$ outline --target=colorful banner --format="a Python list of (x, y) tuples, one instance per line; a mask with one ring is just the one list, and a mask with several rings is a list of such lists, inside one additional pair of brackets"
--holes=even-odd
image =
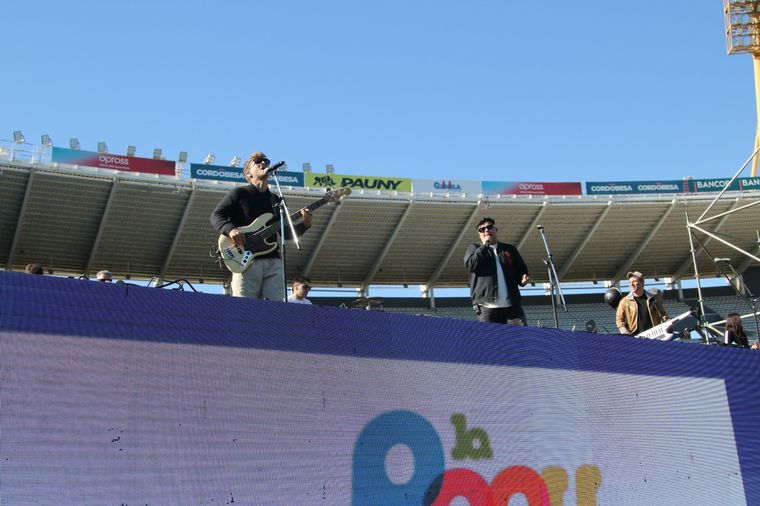
[(176, 175), (176, 161), (160, 160), (103, 153), (92, 152), (52, 147), (52, 162), (66, 164), (125, 171), (168, 175), (172, 176)]
[(598, 195), (602, 194), (606, 195), (629, 194), (649, 194), (653, 193), (658, 194), (664, 193), (668, 194), (685, 192), (683, 180), (671, 180), (667, 181), (627, 181), (605, 182), (586, 182), (586, 195)]
[(582, 195), (581, 182), (514, 182), (492, 181), (482, 181), (482, 192), (486, 194), (517, 195)]
[[(721, 179), (687, 179), (686, 191), (695, 193), (706, 192), (718, 192), (723, 190), (730, 180), (730, 178), (725, 178)], [(729, 191), (739, 191), (756, 190), (760, 189), (760, 178), (756, 177), (752, 178), (737, 178), (728, 188)]]
[(760, 352), (638, 339), (631, 337), (513, 326), (286, 303), (249, 299), (244, 306), (230, 298), (121, 284), (91, 283), (71, 279), (0, 272), (0, 314), (2, 430), (2, 504), (319, 504), (351, 506), (453, 504), (458, 496), (472, 504), (509, 504), (512, 495), (531, 505), (664, 505), (671, 506), (760, 504), (760, 409), (760, 391), (735, 378), (755, 378), (760, 365)]
[[(246, 183), (243, 173), (243, 167), (236, 167), (200, 164), (190, 164), (190, 177), (194, 179), (199, 179), (227, 181)], [(304, 186), (304, 174), (299, 172), (277, 171), (277, 174), (280, 184), (290, 186)], [(270, 173), (269, 180), (270, 184), (274, 184), (274, 175)]]
[(437, 194), (454, 193), (462, 193), (470, 195), (476, 195), (482, 193), (481, 183), (476, 181), (434, 179), (413, 179), (412, 183), (413, 189), (415, 193), (433, 193)]
[(324, 187), (328, 188), (345, 187), (349, 187), (353, 189), (359, 189), (393, 191), (408, 192), (412, 192), (412, 179), (408, 178), (398, 178), (371, 176), (362, 176), (331, 174), (310, 173), (304, 174), (304, 186), (309, 187)]

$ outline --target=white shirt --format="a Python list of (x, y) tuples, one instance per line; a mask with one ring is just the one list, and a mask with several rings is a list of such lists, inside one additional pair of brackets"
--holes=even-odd
[(288, 302), (294, 303), (307, 304), (312, 304), (309, 300), (305, 298), (303, 299), (296, 299), (294, 295), (291, 294), (288, 298)]
[(505, 277), (498, 256), (497, 248), (496, 244), (489, 245), (492, 250), (496, 264), (497, 290), (497, 296), (494, 302), (480, 304), (483, 306), (489, 308), (507, 307), (507, 290)]

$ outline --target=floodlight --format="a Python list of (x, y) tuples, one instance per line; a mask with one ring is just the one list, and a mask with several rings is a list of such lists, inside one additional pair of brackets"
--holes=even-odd
[[(724, 10), (725, 30), (728, 54), (750, 53), (753, 59), (757, 116), (757, 125), (754, 145), (755, 151), (760, 147), (760, 2), (756, 0), (724, 0)], [(758, 164), (758, 156), (754, 156), (752, 161), (751, 176), (756, 177)]]
[(99, 153), (107, 153), (108, 151), (108, 149), (106, 143), (101, 141), (102, 142), (98, 142), (97, 149)]
[(304, 162), (302, 166), (302, 169), (304, 173), (308, 173), (311, 172), (311, 164), (308, 162)]
[(153, 159), (160, 160), (162, 159), (162, 149), (160, 148), (155, 148), (153, 151)]
[(181, 163), (185, 163), (187, 160), (188, 156), (186, 151), (180, 151), (179, 154), (178, 161)]
[(41, 137), (41, 144), (44, 146), (48, 147), (52, 146), (52, 141), (49, 135), (44, 133)]
[(214, 164), (215, 160), (215, 155), (210, 153), (206, 156), (206, 157), (203, 163), (207, 165), (209, 165)]
[(238, 156), (234, 156), (230, 162), (230, 167), (239, 167), (241, 160), (242, 159)]
[(132, 145), (127, 146), (126, 155), (131, 157), (135, 156), (136, 151), (136, 147)]
[(72, 150), (79, 150), (80, 148), (80, 144), (77, 138), (71, 138), (69, 143), (71, 151)]
[(13, 139), (14, 143), (19, 144), (21, 144), (25, 142), (25, 138), (20, 130), (18, 130), (13, 132)]
[(333, 164), (328, 164), (325, 166), (325, 170), (327, 174), (334, 174), (335, 171), (334, 168)]

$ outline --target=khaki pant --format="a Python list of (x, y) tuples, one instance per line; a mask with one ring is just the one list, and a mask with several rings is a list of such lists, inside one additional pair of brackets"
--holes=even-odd
[(266, 258), (262, 259), (255, 259), (247, 270), (242, 273), (233, 273), (231, 283), (231, 288), (233, 296), (282, 301), (285, 294), (285, 287), (283, 277), (283, 265), (280, 258)]

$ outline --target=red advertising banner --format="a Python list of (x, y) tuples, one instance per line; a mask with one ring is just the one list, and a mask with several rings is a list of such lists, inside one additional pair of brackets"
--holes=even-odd
[(488, 194), (517, 195), (582, 195), (582, 188), (580, 182), (515, 182), (493, 181), (483, 181), (482, 184), (483, 193)]
[(107, 153), (101, 153), (73, 150), (63, 148), (53, 147), (52, 152), (52, 162), (59, 163), (134, 172), (158, 174), (174, 176), (176, 169), (176, 161), (160, 160), (126, 156)]

